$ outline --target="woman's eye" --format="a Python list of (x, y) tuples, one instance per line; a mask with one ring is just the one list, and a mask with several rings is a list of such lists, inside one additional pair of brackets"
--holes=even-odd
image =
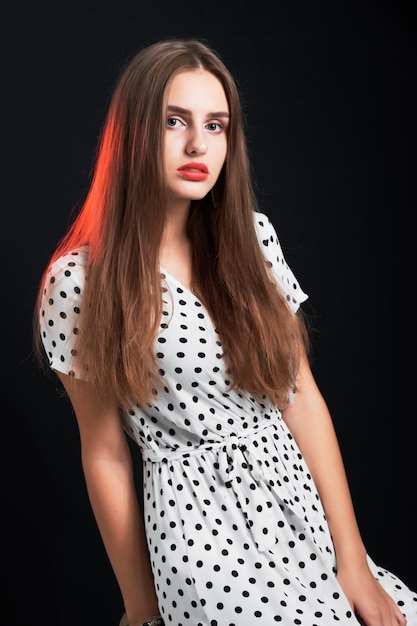
[(175, 127), (181, 124), (180, 120), (179, 119), (174, 117), (171, 117), (167, 119), (167, 125), (171, 127)]
[(207, 124), (207, 129), (212, 132), (220, 132), (223, 128), (223, 127), (220, 123), (216, 122), (211, 122)]

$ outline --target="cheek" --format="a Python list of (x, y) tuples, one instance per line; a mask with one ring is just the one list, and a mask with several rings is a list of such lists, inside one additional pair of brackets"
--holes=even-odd
[(174, 152), (174, 144), (172, 136), (170, 133), (167, 133), (164, 139), (163, 153), (165, 161), (168, 162), (172, 156)]
[(173, 156), (172, 149), (169, 142), (165, 142), (163, 153), (163, 163), (164, 171), (167, 172), (169, 171), (171, 164), (173, 160)]
[(218, 171), (220, 172), (225, 162), (227, 153), (227, 144), (225, 141), (224, 144), (219, 149), (217, 153), (217, 161)]

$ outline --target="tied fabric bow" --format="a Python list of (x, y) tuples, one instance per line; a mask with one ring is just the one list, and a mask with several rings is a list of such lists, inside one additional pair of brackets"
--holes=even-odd
[(251, 532), (258, 549), (262, 552), (269, 550), (277, 542), (276, 531), (276, 523), (271, 514), (272, 504), (263, 469), (263, 463), (253, 442), (246, 437), (241, 438), (236, 435), (230, 435), (228, 439), (218, 450), (219, 473), (228, 488), (232, 488), (235, 494), (238, 506), (242, 511), (245, 517), (247, 526)]
[(294, 502), (285, 485), (274, 472), (270, 470), (256, 447), (262, 444), (257, 440), (261, 433), (280, 420), (278, 415), (275, 419), (265, 420), (257, 426), (242, 433), (231, 433), (221, 441), (204, 443), (193, 449), (178, 449), (172, 450), (156, 448), (142, 448), (143, 458), (154, 463), (171, 463), (205, 453), (216, 453), (216, 468), (226, 487), (232, 489), (236, 499), (236, 505), (242, 512), (247, 526), (259, 551), (264, 552), (270, 550), (279, 539), (278, 532), (280, 520), (283, 516), (288, 519), (294, 532), (303, 532), (305, 524), (302, 508)]

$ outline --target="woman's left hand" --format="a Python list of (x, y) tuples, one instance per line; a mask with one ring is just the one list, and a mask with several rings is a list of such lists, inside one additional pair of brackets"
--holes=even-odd
[(337, 574), (337, 579), (357, 617), (364, 626), (405, 626), (408, 622), (395, 602), (385, 591), (381, 585), (376, 579), (367, 565), (365, 565), (359, 569), (355, 568), (348, 568), (340, 569)]

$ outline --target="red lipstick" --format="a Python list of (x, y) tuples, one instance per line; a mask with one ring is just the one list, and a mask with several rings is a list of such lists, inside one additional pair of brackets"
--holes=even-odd
[(177, 170), (180, 175), (184, 178), (188, 180), (198, 181), (202, 181), (207, 179), (209, 172), (207, 166), (203, 163), (191, 162), (183, 165)]

